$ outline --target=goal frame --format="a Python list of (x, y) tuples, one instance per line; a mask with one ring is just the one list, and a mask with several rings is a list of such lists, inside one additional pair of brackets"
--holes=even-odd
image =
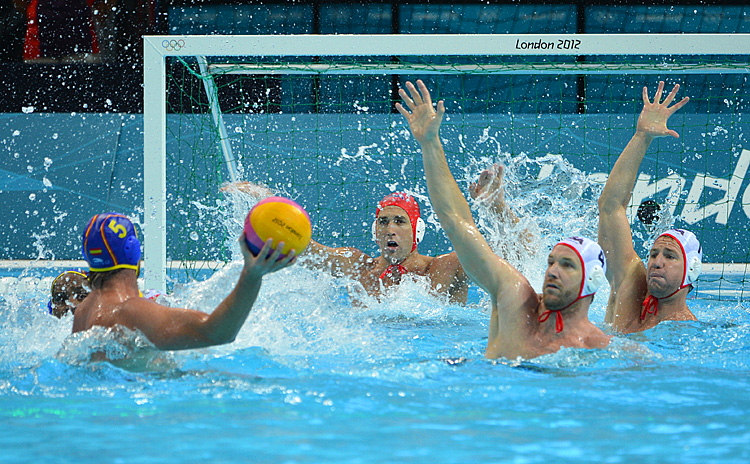
[[(750, 34), (487, 34), (465, 35), (437, 34), (415, 35), (243, 35), (231, 36), (209, 35), (160, 35), (143, 37), (144, 92), (143, 123), (144, 147), (143, 176), (144, 186), (143, 223), (145, 283), (147, 288), (166, 289), (167, 266), (166, 243), (166, 201), (167, 81), (166, 58), (172, 56), (192, 56), (205, 64), (205, 57), (240, 56), (308, 56), (482, 56), (515, 55), (519, 56), (548, 55), (560, 56), (665, 55), (750, 55)], [(670, 73), (669, 67), (653, 67), (629, 72), (644, 73)], [(219, 127), (220, 112), (214, 111), (213, 118)], [(321, 74), (327, 71), (318, 69), (307, 72)], [(702, 68), (701, 73), (712, 72)], [(733, 72), (750, 72), (746, 69)], [(576, 74), (586, 74), (579, 69)], [(498, 71), (509, 73), (513, 70)]]

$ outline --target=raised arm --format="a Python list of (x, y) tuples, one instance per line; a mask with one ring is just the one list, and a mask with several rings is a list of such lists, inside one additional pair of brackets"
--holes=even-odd
[(469, 206), (450, 171), (439, 135), (439, 130), (445, 110), (443, 101), (438, 102), (436, 112), (428, 90), (422, 81), (417, 80), (418, 91), (410, 81), (405, 84), (408, 91), (400, 88), (399, 93), (408, 109), (397, 102), (396, 108), (407, 120), (413, 134), (421, 146), (429, 196), (443, 228), (452, 242), (463, 268), (470, 277), (495, 298), (506, 288), (527, 281), (516, 269), (493, 253), (490, 247), (475, 225)]
[(662, 102), (664, 84), (663, 80), (658, 86), (653, 103), (649, 100), (647, 88), (643, 87), (643, 98), (644, 106), (637, 122), (636, 132), (617, 160), (609, 176), (598, 202), (600, 215), (598, 240), (607, 257), (607, 277), (614, 292), (618, 289), (624, 277), (632, 271), (633, 266), (640, 266), (640, 259), (634, 250), (631, 231), (625, 210), (631, 198), (640, 165), (652, 141), (657, 137), (668, 136), (679, 137), (678, 133), (667, 128), (667, 122), (670, 116), (689, 101), (688, 96), (670, 107), (680, 86), (676, 85)]
[(295, 255), (293, 251), (281, 260), (277, 260), (284, 243), (279, 244), (275, 250), (270, 250), (271, 240), (266, 243), (257, 256), (253, 256), (245, 243), (244, 238), (240, 238), (240, 245), (243, 255), (244, 265), (237, 283), (231, 293), (209, 314), (189, 309), (165, 307), (143, 298), (133, 298), (127, 301), (120, 310), (110, 313), (116, 319), (112, 325), (118, 324), (141, 331), (154, 345), (163, 350), (175, 350), (196, 348), (229, 343), (233, 341), (244, 323), (255, 302), (260, 289), (263, 276), (288, 266), (294, 262)]

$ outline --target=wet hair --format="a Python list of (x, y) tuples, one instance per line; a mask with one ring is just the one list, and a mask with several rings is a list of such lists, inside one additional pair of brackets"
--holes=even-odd
[(116, 275), (127, 269), (115, 269), (115, 270), (99, 272), (93, 271), (89, 272), (88, 277), (92, 289), (100, 289), (110, 280)]

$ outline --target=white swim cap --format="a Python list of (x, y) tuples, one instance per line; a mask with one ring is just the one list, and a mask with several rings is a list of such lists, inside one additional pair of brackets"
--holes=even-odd
[(701, 272), (702, 252), (702, 248), (700, 243), (696, 236), (691, 232), (683, 229), (670, 229), (660, 235), (657, 239), (663, 236), (669, 237), (675, 240), (680, 246), (684, 261), (684, 266), (683, 279), (681, 287), (685, 287), (695, 282)]
[(583, 264), (583, 275), (581, 287), (577, 299), (592, 295), (606, 282), (606, 259), (603, 251), (599, 245), (594, 241), (584, 237), (573, 236), (559, 242), (554, 246), (561, 245), (569, 247), (574, 250)]

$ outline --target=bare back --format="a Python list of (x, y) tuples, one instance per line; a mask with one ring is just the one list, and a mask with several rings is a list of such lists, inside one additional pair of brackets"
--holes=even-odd
[(94, 290), (76, 309), (73, 326), (73, 333), (84, 331), (96, 326), (111, 328), (119, 326), (140, 332), (159, 349), (176, 349), (201, 347), (215, 344), (201, 331), (201, 325), (207, 321), (209, 314), (188, 309), (167, 307), (138, 296), (137, 287), (133, 293), (132, 289), (124, 290)]

